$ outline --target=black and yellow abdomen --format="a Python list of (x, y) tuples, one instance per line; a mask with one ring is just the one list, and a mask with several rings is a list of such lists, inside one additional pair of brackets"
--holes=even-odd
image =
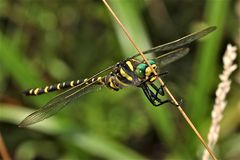
[(82, 85), (84, 84), (86, 85), (95, 81), (97, 81), (99, 83), (103, 83), (102, 81), (102, 77), (98, 77), (96, 78), (80, 80), (76, 80), (64, 82), (51, 85), (43, 87), (36, 88), (32, 88), (25, 91), (24, 92), (25, 95), (30, 96), (35, 96), (47, 93), (56, 91), (66, 89), (82, 84)]
[(23, 92), (27, 95), (40, 95), (46, 93), (55, 91), (64, 89), (72, 87), (77, 85), (83, 82), (84, 81), (77, 80), (76, 81), (72, 81), (60, 83), (55, 84), (43, 87), (37, 88), (35, 88), (29, 89)]

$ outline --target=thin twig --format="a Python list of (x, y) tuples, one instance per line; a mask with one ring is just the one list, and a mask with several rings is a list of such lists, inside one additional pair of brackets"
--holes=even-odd
[(0, 157), (4, 158), (2, 159), (5, 160), (11, 160), (10, 156), (9, 155), (6, 147), (2, 136), (0, 132)]
[(107, 0), (102, 0), (103, 2), (106, 6), (115, 19), (126, 35), (129, 40), (138, 52), (142, 57), (146, 63), (150, 68), (159, 81), (160, 83), (164, 88), (164, 89), (169, 96), (173, 102), (177, 107), (180, 112), (189, 125), (193, 130), (201, 142), (205, 147), (209, 153), (211, 155), (212, 159), (216, 160), (217, 159), (214, 154), (208, 146), (204, 140), (201, 135), (195, 127), (191, 121), (185, 113), (182, 108), (177, 101), (168, 88), (164, 83), (162, 79), (159, 77), (157, 75), (156, 71), (155, 71), (147, 60), (140, 48), (139, 48), (131, 37), (127, 30), (126, 29), (118, 18), (114, 12), (111, 8), (106, 1)]
[[(236, 54), (237, 49), (236, 47), (231, 45), (232, 44), (228, 44), (227, 47), (227, 48), (223, 57), (223, 72), (219, 77), (221, 81), (218, 86), (217, 90), (216, 91), (216, 96), (215, 103), (213, 107), (212, 114), (212, 122), (208, 135), (208, 146), (212, 148), (213, 149), (218, 140), (220, 129), (220, 123), (223, 117), (223, 112), (225, 108), (227, 103), (226, 98), (227, 95), (230, 90), (231, 81), (229, 78), (231, 74), (235, 69), (236, 71), (237, 65), (235, 64), (233, 64), (233, 62), (236, 58), (237, 56), (237, 52)], [(207, 151), (205, 150), (203, 154), (202, 160), (207, 160), (209, 159), (209, 155)]]

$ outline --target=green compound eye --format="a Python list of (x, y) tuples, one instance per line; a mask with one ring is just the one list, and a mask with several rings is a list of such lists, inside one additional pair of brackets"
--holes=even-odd
[(147, 66), (146, 64), (142, 63), (138, 65), (135, 71), (136, 74), (138, 78), (143, 78), (145, 75), (145, 70)]
[[(144, 78), (145, 76), (145, 71), (148, 66), (147, 64), (143, 63), (142, 63), (138, 65), (135, 71), (136, 74), (138, 78)], [(147, 61), (151, 64), (149, 65), (152, 65), (156, 63), (152, 60)]]
[(152, 60), (147, 61), (152, 65), (156, 63)]

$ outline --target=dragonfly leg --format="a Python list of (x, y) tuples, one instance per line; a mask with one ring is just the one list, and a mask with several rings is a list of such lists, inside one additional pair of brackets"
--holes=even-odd
[(168, 74), (168, 71), (163, 72), (158, 74), (159, 78), (161, 76), (163, 76)]
[(144, 83), (141, 87), (143, 91), (148, 99), (152, 104), (152, 105), (157, 106), (159, 106), (166, 103), (170, 102), (170, 100), (166, 100), (162, 101), (161, 99), (156, 96), (159, 95), (150, 90), (150, 88), (145, 84)]
[[(156, 92), (154, 96), (155, 96), (156, 100), (159, 99), (158, 97), (158, 93), (159, 94), (162, 96), (166, 95), (165, 94), (163, 87), (165, 87), (161, 85), (158, 89), (157, 86), (152, 83), (150, 84), (152, 87), (152, 89), (153, 87)], [(167, 101), (176, 106), (178, 106), (182, 104), (183, 102), (183, 101), (181, 98), (178, 102), (179, 105), (177, 105), (171, 100), (167, 100)]]
[[(157, 106), (158, 106), (162, 105), (166, 103), (170, 103), (174, 105), (176, 104), (171, 100), (168, 99), (163, 101), (158, 97), (158, 95), (163, 96), (165, 95), (164, 88), (163, 84), (162, 86), (161, 84), (160, 87), (157, 87), (155, 84), (151, 83), (150, 82), (150, 86), (151, 86), (154, 91), (155, 89), (155, 93), (147, 86), (146, 82), (153, 77), (150, 77), (149, 79), (145, 81), (140, 85), (138, 86), (140, 87), (144, 90), (143, 91), (148, 99), (152, 104), (152, 105)], [(158, 74), (158, 76), (162, 76), (168, 74), (167, 70), (166, 72), (165, 72)]]
[(157, 97), (159, 93), (162, 97), (163, 96), (165, 95), (164, 90), (162, 85), (158, 88), (155, 84), (151, 83), (150, 84), (155, 91), (156, 91), (155, 96)]

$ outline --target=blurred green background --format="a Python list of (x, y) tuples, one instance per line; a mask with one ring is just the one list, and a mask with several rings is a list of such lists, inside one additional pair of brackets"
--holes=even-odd
[[(125, 159), (200, 159), (203, 150), (203, 146), (181, 116), (177, 109), (171, 105), (166, 105), (156, 108), (151, 105), (140, 89), (132, 87), (116, 92), (104, 88), (84, 96), (70, 104), (56, 115), (42, 122), (27, 128), (18, 128), (17, 124), (29, 114), (44, 104), (58, 93), (53, 93), (35, 97), (25, 97), (21, 92), (26, 89), (74, 79), (84, 79), (119, 61), (132, 55), (136, 52), (126, 37), (116, 24), (101, 0), (35, 0), (0, 0), (0, 130), (8, 150), (12, 158), (21, 160), (36, 159)], [(183, 99), (183, 108), (205, 139), (209, 128), (212, 107), (214, 102), (216, 88), (219, 81), (218, 75), (222, 72), (222, 57), (227, 43), (231, 42), (239, 47), (240, 38), (239, 34), (240, 20), (240, 1), (216, 0), (206, 0), (202, 1), (186, 0), (179, 1), (175, 0), (109, 0), (110, 4), (140, 47), (145, 50), (157, 45), (171, 41), (190, 33), (212, 25), (217, 26), (217, 31), (191, 45), (191, 53), (182, 59), (162, 69), (169, 72), (163, 79), (174, 94), (178, 99)], [(238, 70), (232, 77), (232, 88), (228, 97), (228, 105), (225, 111), (219, 141), (215, 149), (216, 156), (222, 159), (240, 159), (239, 109), (240, 105), (239, 94), (240, 74)]]

